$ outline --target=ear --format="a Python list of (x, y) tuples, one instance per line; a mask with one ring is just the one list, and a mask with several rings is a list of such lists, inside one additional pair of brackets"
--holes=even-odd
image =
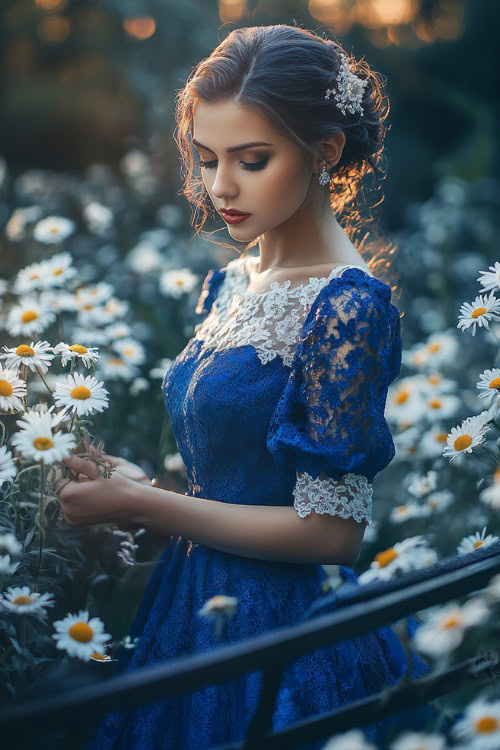
[(324, 156), (323, 160), (319, 159), (316, 160), (316, 166), (318, 173), (321, 171), (325, 160), (328, 162), (326, 165), (327, 170), (338, 163), (341, 158), (346, 139), (344, 131), (340, 131), (334, 134), (333, 134), (319, 144)]

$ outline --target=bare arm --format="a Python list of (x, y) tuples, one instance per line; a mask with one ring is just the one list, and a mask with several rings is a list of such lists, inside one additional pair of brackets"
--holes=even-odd
[(162, 536), (181, 535), (192, 541), (226, 552), (251, 558), (296, 563), (351, 565), (357, 561), (366, 524), (332, 515), (320, 515), (313, 512), (305, 518), (299, 517), (293, 506), (275, 506), (235, 504), (184, 495), (175, 492), (137, 483), (132, 489), (130, 521), (144, 527)]

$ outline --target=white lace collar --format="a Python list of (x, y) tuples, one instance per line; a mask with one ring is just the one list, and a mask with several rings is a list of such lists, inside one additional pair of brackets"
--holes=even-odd
[(263, 365), (279, 355), (286, 366), (291, 367), (295, 348), (299, 340), (301, 330), (310, 307), (322, 288), (345, 269), (356, 267), (372, 275), (359, 265), (347, 264), (334, 267), (326, 277), (309, 277), (308, 281), (290, 289), (291, 281), (272, 282), (268, 290), (258, 292), (248, 289), (249, 277), (243, 258), (236, 258), (227, 263), (225, 275), (210, 313), (203, 322), (195, 327), (195, 338), (202, 341), (202, 349), (224, 350), (240, 346), (252, 345)]

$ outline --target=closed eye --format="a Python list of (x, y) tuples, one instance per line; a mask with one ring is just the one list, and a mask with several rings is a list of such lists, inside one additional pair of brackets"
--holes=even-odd
[[(252, 163), (240, 162), (243, 166), (244, 169), (251, 171), (256, 171), (264, 169), (269, 159), (265, 157), (265, 159)], [(200, 160), (199, 163), (200, 167), (208, 169), (214, 169), (217, 163), (217, 160), (209, 161), (204, 161)]]

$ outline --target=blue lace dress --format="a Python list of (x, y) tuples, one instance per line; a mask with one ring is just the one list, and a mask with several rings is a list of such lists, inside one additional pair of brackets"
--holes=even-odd
[[(204, 281), (196, 312), (206, 317), (195, 327), (195, 334), (167, 371), (162, 386), (176, 441), (187, 471), (188, 495), (231, 503), (255, 505), (293, 506), (306, 525), (311, 511), (370, 523), (374, 476), (390, 463), (396, 451), (384, 413), (387, 390), (400, 371), (402, 349), (399, 310), (392, 304), (390, 287), (357, 266), (336, 266), (328, 275), (291, 288), (290, 280), (259, 293), (248, 289), (249, 279), (245, 259), (235, 258), (222, 270), (210, 270)], [(173, 535), (157, 564), (129, 635), (140, 638), (137, 647), (122, 654), (114, 675), (218, 647), (213, 623), (197, 613), (213, 595), (228, 595), (238, 599), (237, 612), (227, 619), (224, 642), (234, 642), (299, 622), (310, 604), (323, 595), (322, 584), (327, 574), (323, 565), (267, 561), (228, 553)], [(89, 748), (103, 750), (202, 750), (242, 738), (258, 700), (262, 676), (256, 670), (236, 680), (128, 710), (106, 714)], [(406, 659), (393, 630), (387, 627), (304, 655), (286, 667), (273, 720), (275, 730), (314, 714), (319, 714), (398, 682), (406, 671)], [(367, 739), (376, 739), (385, 726), (379, 722), (365, 729)], [(417, 713), (413, 722), (407, 714), (402, 726), (420, 728), (422, 715)], [(413, 676), (418, 676), (428, 668), (415, 654)], [(341, 567), (342, 577), (357, 582), (353, 570)], [(307, 744), (311, 750), (324, 746), (325, 742)]]

